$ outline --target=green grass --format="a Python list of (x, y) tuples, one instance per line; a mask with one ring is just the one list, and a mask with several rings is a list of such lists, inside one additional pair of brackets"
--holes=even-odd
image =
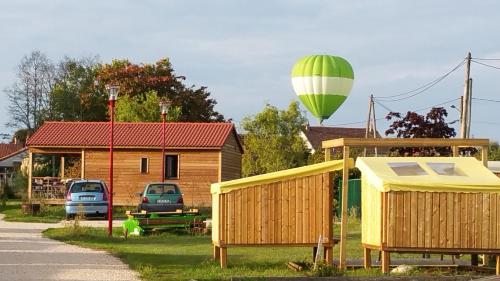
[[(228, 269), (220, 269), (219, 264), (212, 260), (212, 253), (211, 238), (206, 236), (169, 233), (140, 237), (131, 237), (126, 240), (119, 235), (122, 235), (120, 228), (115, 230), (115, 237), (108, 237), (105, 228), (69, 227), (61, 229), (50, 229), (45, 232), (45, 236), (68, 243), (90, 248), (108, 251), (120, 258), (133, 269), (139, 272), (144, 280), (186, 280), (190, 279), (203, 280), (226, 280), (232, 277), (266, 277), (289, 276), (305, 276), (308, 272), (296, 272), (288, 269), (286, 265), (287, 261), (304, 262), (312, 262), (312, 248), (279, 247), (275, 248), (261, 247), (228, 248)], [(349, 258), (361, 258), (363, 253), (360, 243), (360, 222), (354, 222), (349, 225), (349, 236), (347, 247)], [(366, 270), (349, 270), (344, 273), (348, 275), (380, 275), (380, 269)], [(335, 247), (335, 256), (338, 256), (338, 247)]]
[[(39, 213), (35, 215), (27, 215), (22, 213), (21, 206), (21, 201), (17, 200), (8, 200), (5, 205), (0, 204), (0, 213), (6, 214), (3, 220), (13, 222), (26, 222), (49, 223), (56, 223), (61, 221), (65, 219), (65, 213), (64, 206), (54, 206), (42, 205)], [(133, 209), (135, 207), (124, 207), (120, 206), (118, 207), (114, 207), (113, 214), (113, 218), (126, 218), (125, 211)]]

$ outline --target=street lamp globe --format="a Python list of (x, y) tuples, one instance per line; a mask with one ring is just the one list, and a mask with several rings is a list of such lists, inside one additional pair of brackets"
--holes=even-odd
[(108, 91), (109, 95), (109, 101), (115, 101), (117, 99), (119, 87), (114, 85), (106, 85), (106, 90)]
[(162, 99), (159, 104), (160, 106), (161, 113), (162, 115), (166, 115), (167, 114), (169, 109), (171, 105), (171, 102), (167, 99)]

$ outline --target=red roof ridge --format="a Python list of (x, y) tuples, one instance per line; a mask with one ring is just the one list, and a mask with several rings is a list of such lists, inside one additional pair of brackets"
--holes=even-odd
[[(212, 125), (228, 125), (230, 124), (234, 126), (234, 123), (228, 122), (191, 122), (183, 121), (181, 122), (173, 121), (168, 122), (168, 121), (164, 124), (190, 124), (197, 125), (195, 124)], [(107, 121), (45, 121), (44, 124), (47, 123), (57, 123), (62, 124), (60, 123), (69, 124), (108, 124), (111, 122)], [(119, 121), (115, 121), (114, 124), (162, 124), (162, 122), (161, 121), (155, 122), (137, 122)]]

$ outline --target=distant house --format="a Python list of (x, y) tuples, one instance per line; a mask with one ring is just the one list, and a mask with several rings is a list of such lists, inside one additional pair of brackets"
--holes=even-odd
[(13, 177), (14, 173), (21, 165), (23, 160), (27, 155), (27, 149), (21, 144), (4, 143), (0, 143), (0, 183), (4, 183), (9, 181)]
[(488, 166), (489, 170), (490, 170), (496, 175), (500, 177), (500, 161), (488, 161)]
[[(307, 147), (311, 150), (311, 154), (318, 150), (322, 151), (322, 142), (328, 140), (340, 138), (365, 138), (365, 134), (366, 132), (365, 128), (353, 128), (337, 127), (315, 126), (307, 126), (305, 130), (301, 134), (301, 136), (305, 142)], [(377, 131), (377, 137), (380, 138), (380, 135)]]
[[(233, 123), (167, 123), (165, 127), (165, 175), (166, 181), (178, 183), (183, 191), (185, 204), (192, 206), (207, 206), (211, 205), (210, 184), (217, 182), (241, 178), (241, 158), (243, 151)], [(55, 203), (62, 203), (64, 194), (63, 181), (69, 177), (74, 178), (101, 179), (108, 182), (109, 166), (109, 122), (47, 122), (33, 134), (27, 143), (32, 168), (39, 157), (56, 156), (51, 166), (55, 167), (48, 176), (34, 177), (31, 168), (29, 194), (33, 197), (43, 197), (49, 199), (55, 199)], [(149, 182), (160, 182), (162, 177), (162, 123), (133, 123), (117, 122), (114, 128), (114, 200), (116, 204), (129, 205), (138, 203), (137, 193), (142, 191), (144, 185)]]

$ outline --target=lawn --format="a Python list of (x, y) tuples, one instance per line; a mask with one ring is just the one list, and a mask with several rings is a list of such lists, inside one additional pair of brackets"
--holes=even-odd
[[(50, 238), (85, 247), (106, 250), (120, 258), (133, 269), (139, 272), (144, 280), (186, 280), (190, 279), (203, 280), (220, 280), (238, 277), (305, 276), (305, 272), (295, 272), (287, 268), (286, 263), (290, 261), (305, 261), (310, 262), (312, 258), (312, 248), (247, 248), (228, 248), (228, 269), (220, 269), (219, 264), (212, 260), (211, 236), (167, 233), (142, 237), (131, 237), (126, 240), (121, 237), (121, 230), (117, 229), (113, 238), (108, 237), (105, 229), (80, 227), (67, 227), (69, 228), (47, 230), (44, 235)], [(358, 221), (350, 224), (349, 239), (347, 249), (350, 258), (362, 257), (362, 249), (360, 245), (360, 225)], [(355, 272), (347, 272), (347, 274), (376, 275), (381, 274), (377, 268), (367, 272), (363, 270)], [(334, 256), (339, 256), (337, 251)]]
[[(65, 219), (65, 213), (64, 206), (54, 206), (42, 205), (40, 209), (40, 213), (33, 215), (26, 215), (22, 213), (21, 206), (21, 201), (17, 200), (8, 200), (5, 205), (0, 205), (0, 213), (5, 214), (4, 220), (14, 222), (26, 222), (49, 223), (56, 223), (61, 221)], [(133, 207), (115, 207), (113, 212), (114, 214), (114, 218), (125, 218), (125, 211)]]

